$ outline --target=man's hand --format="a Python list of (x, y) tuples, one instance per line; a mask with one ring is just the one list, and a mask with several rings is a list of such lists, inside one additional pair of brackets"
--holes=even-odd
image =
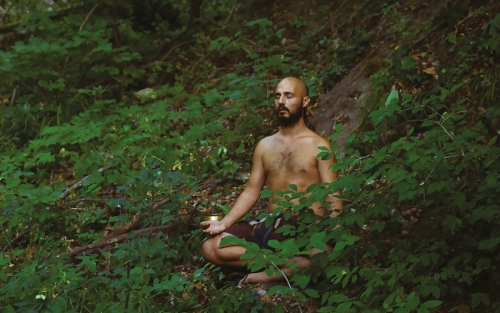
[(221, 221), (204, 221), (199, 224), (203, 227), (209, 227), (205, 229), (204, 232), (209, 234), (211, 235), (215, 235), (221, 233), (227, 229), (227, 225), (226, 227)]

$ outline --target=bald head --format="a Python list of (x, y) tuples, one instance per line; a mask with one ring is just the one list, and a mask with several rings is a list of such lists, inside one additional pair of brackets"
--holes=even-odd
[(295, 77), (287, 77), (283, 79), (276, 85), (276, 89), (277, 89), (281, 86), (287, 85), (289, 88), (293, 88), (293, 92), (298, 96), (301, 97), (305, 97), (309, 96), (309, 91), (307, 85), (301, 80)]

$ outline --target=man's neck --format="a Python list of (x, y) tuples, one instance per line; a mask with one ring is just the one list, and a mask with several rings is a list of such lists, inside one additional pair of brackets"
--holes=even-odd
[(280, 131), (281, 135), (285, 136), (286, 137), (293, 137), (299, 135), (303, 133), (308, 129), (305, 123), (303, 118), (301, 118), (295, 125), (287, 127), (281, 127)]

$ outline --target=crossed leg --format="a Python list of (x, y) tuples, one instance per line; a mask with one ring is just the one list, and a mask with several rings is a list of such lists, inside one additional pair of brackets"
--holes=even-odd
[[(246, 268), (244, 260), (240, 260), (240, 257), (245, 253), (246, 248), (236, 245), (221, 246), (220, 242), (224, 237), (233, 235), (224, 232), (205, 241), (202, 247), (202, 255), (207, 261), (220, 266), (228, 266), (238, 268)], [(276, 282), (285, 280), (284, 275), (275, 275), (270, 277), (263, 271), (261, 272), (251, 273), (246, 277), (245, 282), (250, 283), (257, 283)], [(313, 248), (308, 257), (295, 257), (289, 261), (295, 263), (295, 268), (307, 268), (310, 264), (310, 258), (314, 255), (323, 251)], [(293, 270), (285, 265), (277, 265), (280, 267), (285, 267), (282, 271), (285, 275), (289, 276)], [(331, 247), (327, 245), (327, 250), (331, 251)]]
[(203, 243), (202, 248), (202, 256), (208, 261), (214, 264), (221, 266), (227, 266), (239, 268), (244, 268), (244, 261), (240, 260), (240, 257), (245, 253), (246, 249), (242, 246), (234, 245), (220, 246), (221, 239), (227, 236), (232, 236), (231, 234), (224, 232), (208, 239)]

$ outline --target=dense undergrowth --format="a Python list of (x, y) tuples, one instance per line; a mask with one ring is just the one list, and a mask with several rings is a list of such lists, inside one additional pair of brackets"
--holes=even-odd
[[(498, 154), (500, 47), (500, 9), (496, 1), (404, 1), (320, 1), (289, 4), (260, 1), (169, 1), (123, 1), (78, 1), (70, 6), (24, 1), (4, 9), (0, 57), (0, 89), (2, 122), (0, 129), (0, 203), (2, 227), (0, 265), (0, 309), (4, 312), (208, 312), (314, 310), (328, 312), (498, 312), (499, 251)], [(326, 93), (361, 59), (372, 74), (365, 119), (343, 148), (344, 156), (336, 166), (342, 178), (325, 188), (311, 186), (309, 195), (286, 190), (286, 197), (299, 197), (302, 205), (324, 199), (325, 191), (343, 189), (344, 211), (341, 217), (317, 221), (309, 212), (301, 212), (303, 225), (299, 225), (300, 239), (273, 243), (276, 253), (248, 246), (252, 267), (278, 272), (274, 265), (310, 247), (321, 247), (331, 239), (336, 242), (332, 252), (314, 256), (317, 265), (293, 275), (289, 285), (274, 285), (266, 299), (251, 290), (220, 286), (220, 270), (206, 264), (199, 254), (203, 236), (196, 222), (202, 209), (225, 210), (222, 199), (244, 183), (255, 142), (276, 130), (268, 93), (282, 76), (301, 76), (315, 95)], [(389, 31), (394, 53), (386, 60), (370, 60), (370, 52), (377, 43), (380, 21)], [(299, 306), (273, 303), (276, 292), (293, 295)], [(434, 15), (412, 20), (408, 16), (431, 5), (438, 8)], [(339, 135), (343, 125), (337, 125), (332, 139)]]

